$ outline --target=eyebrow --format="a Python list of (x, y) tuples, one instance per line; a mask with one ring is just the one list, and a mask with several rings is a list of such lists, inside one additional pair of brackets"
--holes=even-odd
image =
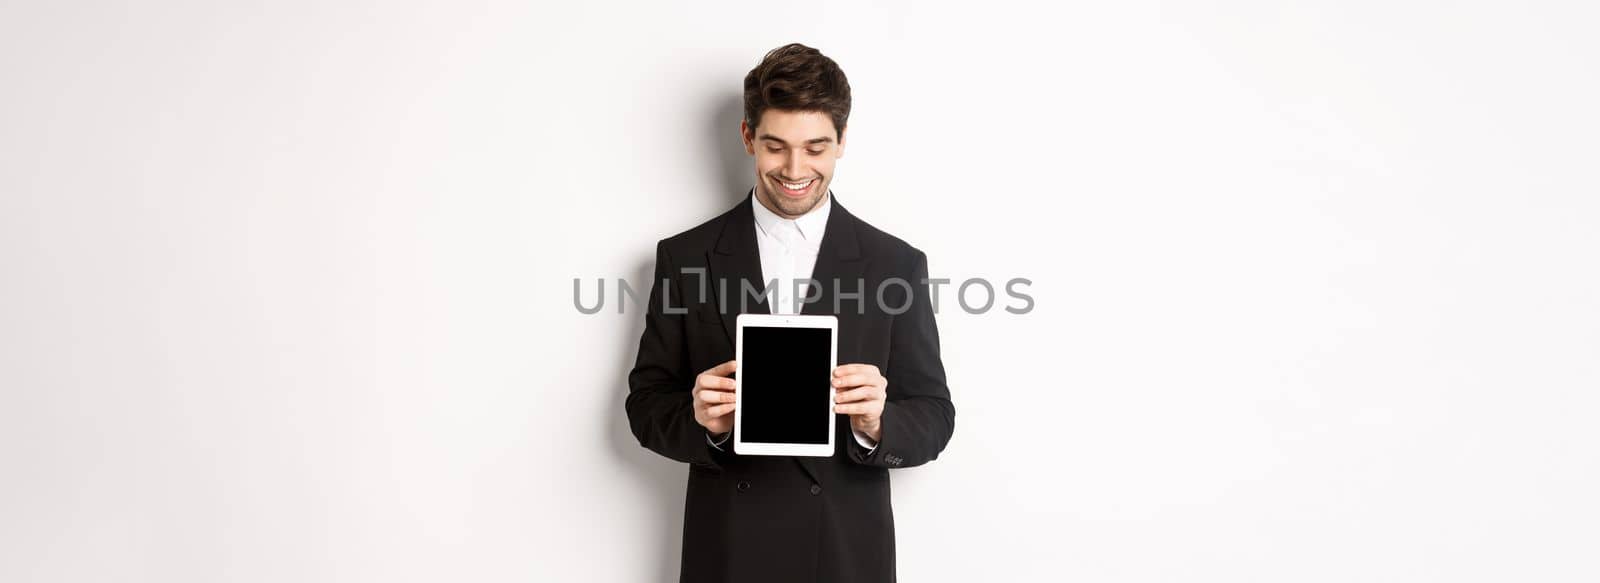
[[(806, 145), (821, 143), (831, 143), (834, 141), (832, 137), (825, 137), (813, 138), (805, 141)], [(787, 142), (773, 135), (763, 133), (757, 138), (761, 140), (769, 140), (778, 142), (781, 144), (788, 145)]]

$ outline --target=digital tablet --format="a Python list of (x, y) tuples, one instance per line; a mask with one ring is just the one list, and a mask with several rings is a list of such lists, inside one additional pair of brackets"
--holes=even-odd
[(736, 400), (734, 430), (734, 452), (744, 455), (833, 456), (835, 445), (834, 390), (831, 379), (837, 356), (837, 319), (833, 316), (740, 314), (736, 320)]

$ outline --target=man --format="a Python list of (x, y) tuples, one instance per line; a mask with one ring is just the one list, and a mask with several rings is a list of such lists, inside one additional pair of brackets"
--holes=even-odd
[[(720, 216), (658, 243), (654, 279), (626, 407), (632, 431), (644, 447), (689, 465), (680, 580), (686, 582), (885, 582), (895, 580), (894, 534), (888, 469), (916, 466), (935, 459), (948, 443), (954, 429), (954, 409), (946, 383), (928, 288), (925, 254), (860, 220), (839, 204), (829, 188), (836, 161), (844, 152), (851, 89), (836, 63), (813, 48), (792, 44), (771, 51), (744, 80), (745, 119), (739, 125), (746, 151), (755, 158), (756, 182), (746, 199)], [(833, 458), (735, 455), (729, 438), (734, 417), (735, 317), (743, 313), (832, 314), (838, 318), (838, 366), (833, 372), (839, 445)]]

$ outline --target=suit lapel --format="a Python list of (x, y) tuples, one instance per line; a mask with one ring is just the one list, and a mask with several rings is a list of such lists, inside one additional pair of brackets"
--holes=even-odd
[[(841, 321), (841, 331), (846, 318), (853, 319), (858, 316), (857, 311), (851, 304), (842, 304), (836, 314), (834, 307), (836, 292), (841, 290), (855, 294), (862, 285), (859, 281), (863, 273), (863, 264), (857, 236), (857, 220), (834, 199), (832, 205), (811, 278), (818, 283), (821, 293), (816, 301), (804, 304), (801, 309), (801, 314), (814, 315), (836, 315)], [(864, 293), (863, 298), (871, 297)]]
[(752, 206), (753, 188), (752, 194), (728, 214), (714, 249), (708, 258), (708, 277), (716, 302), (715, 307), (719, 314), (730, 345), (736, 345), (736, 316), (743, 313), (769, 314), (771, 310), (764, 295), (750, 305), (741, 306), (744, 285), (761, 292), (765, 287), (756, 236)]

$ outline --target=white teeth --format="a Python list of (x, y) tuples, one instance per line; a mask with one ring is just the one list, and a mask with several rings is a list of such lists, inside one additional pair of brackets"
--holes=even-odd
[(815, 179), (796, 184), (794, 183), (781, 182), (785, 187), (791, 190), (801, 190), (807, 187)]

